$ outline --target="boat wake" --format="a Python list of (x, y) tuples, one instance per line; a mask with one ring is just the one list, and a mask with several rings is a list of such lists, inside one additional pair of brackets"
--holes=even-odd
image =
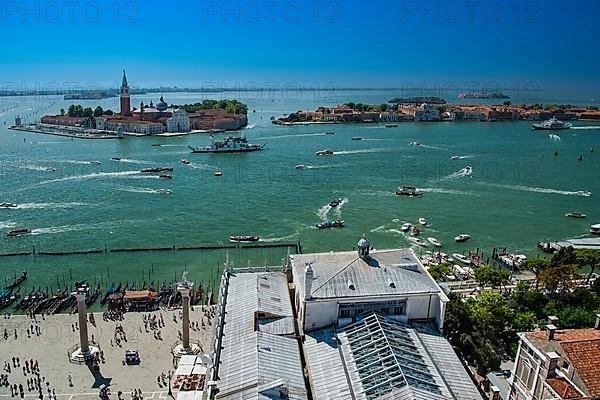
[(322, 207), (317, 211), (317, 216), (323, 221), (327, 221), (327, 216), (332, 207), (328, 205), (326, 205)]
[(281, 242), (294, 239), (295, 240), (298, 236), (298, 232), (295, 233), (290, 235), (289, 235), (281, 237), (272, 237), (260, 238), (259, 242), (268, 243), (272, 243)]
[(394, 192), (390, 191), (377, 191), (375, 190), (371, 191), (363, 190), (360, 190), (353, 192), (353, 195), (364, 196), (389, 197), (396, 196)]
[(81, 165), (99, 165), (101, 164), (100, 161), (94, 161), (96, 160), (91, 161), (81, 160), (56, 160), (56, 162), (63, 163)]
[(570, 130), (596, 130), (600, 129), (600, 126), (580, 126), (576, 127), (571, 127)]
[(170, 194), (173, 192), (169, 189), (160, 189), (146, 188), (134, 187), (122, 186), (117, 188), (117, 189), (121, 191), (133, 193), (154, 194)]
[(90, 204), (78, 202), (71, 202), (69, 203), (28, 203), (20, 204), (15, 208), (20, 209), (62, 209), (67, 208), (82, 207)]
[(16, 226), (18, 225), (14, 222), (10, 221), (0, 221), (0, 229), (10, 229), (18, 227)]
[(348, 204), (349, 200), (348, 198), (343, 198), (340, 204), (335, 208), (334, 213), (337, 218), (337, 219), (341, 219), (342, 213), (342, 209), (344, 205)]
[(251, 124), (245, 127), (247, 128), (244, 129), (252, 129), (256, 127), (256, 124)]
[[(57, 234), (70, 232), (74, 232), (87, 231), (109, 229), (121, 226), (126, 221), (108, 221), (104, 222), (90, 224), (81, 224), (58, 226), (54, 227), (38, 228), (32, 229), (32, 235)], [(130, 222), (135, 222), (133, 221), (127, 221)]]
[(284, 139), (302, 137), (323, 136), (327, 135), (324, 133), (307, 133), (305, 134), (298, 134), (284, 135), (272, 136), (262, 137), (260, 138), (261, 140), (266, 139)]
[(471, 167), (465, 167), (458, 171), (441, 178), (440, 177), (440, 181), (454, 180), (466, 177), (472, 177), (473, 173), (473, 171)]
[(41, 166), (37, 165), (33, 165), (29, 164), (30, 165), (26, 165), (22, 166), (22, 168), (33, 171), (56, 172), (56, 169), (52, 167)]
[(555, 134), (549, 134), (549, 137), (550, 141), (556, 142), (560, 142), (561, 140), (560, 136), (559, 136)]
[(557, 194), (571, 196), (588, 197), (593, 196), (591, 192), (582, 190), (578, 191), (570, 191), (560, 190), (549, 188), (533, 187), (518, 185), (505, 185), (489, 183), (485, 183), (486, 185), (491, 186), (508, 189), (524, 191), (540, 193), (549, 194)]
[(473, 196), (474, 194), (470, 192), (463, 191), (450, 189), (436, 188), (420, 188), (417, 190), (428, 193), (448, 194), (457, 195), (462, 195)]
[(191, 163), (187, 166), (193, 168), (193, 169), (206, 170), (210, 170), (212, 171), (220, 169), (216, 166), (215, 166), (208, 164), (203, 164)]
[(119, 172), (103, 172), (95, 173), (80, 175), (69, 176), (45, 181), (37, 183), (37, 184), (33, 186), (39, 186), (54, 183), (69, 181), (80, 181), (93, 179), (104, 178), (116, 178), (129, 177), (140, 174), (140, 171), (121, 171)]
[(144, 165), (148, 164), (152, 164), (152, 162), (143, 160), (131, 159), (124, 159), (123, 158), (116, 160), (117, 159), (112, 159), (112, 161), (124, 163), (137, 164)]
[(477, 156), (471, 155), (456, 155), (451, 157), (452, 160), (459, 160), (468, 159), (476, 157)]
[(339, 151), (334, 151), (334, 155), (343, 155), (360, 154), (371, 153), (384, 152), (392, 150), (393, 149), (377, 148), (374, 148), (370, 149), (351, 150)]

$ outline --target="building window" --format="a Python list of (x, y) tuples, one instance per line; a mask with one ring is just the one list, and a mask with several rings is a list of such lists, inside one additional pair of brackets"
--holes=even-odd
[(350, 310), (348, 309), (340, 309), (339, 314), (339, 318), (349, 318), (350, 316)]

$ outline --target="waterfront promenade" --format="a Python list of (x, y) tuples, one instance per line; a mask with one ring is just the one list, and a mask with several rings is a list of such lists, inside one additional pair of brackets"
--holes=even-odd
[[(11, 316), (7, 319), (3, 314), (0, 324), (0, 373), (7, 374), (10, 385), (23, 385), (25, 398), (40, 398), (38, 390), (28, 390), (28, 381), (32, 382), (38, 378), (32, 369), (27, 373), (26, 361), (33, 360), (38, 363), (44, 399), (54, 398), (53, 392), (58, 400), (97, 399), (101, 384), (109, 386), (114, 399), (121, 390), (125, 399), (132, 399), (132, 389), (141, 389), (143, 399), (168, 399), (168, 372), (174, 370), (171, 348), (177, 341), (181, 327), (181, 310), (144, 313), (125, 313), (122, 320), (104, 320), (102, 313), (94, 314), (95, 326), (88, 322), (89, 338), (100, 346), (104, 360), (100, 365), (99, 372), (93, 371), (90, 367), (70, 362), (66, 353), (79, 342), (79, 333), (76, 326), (77, 314), (64, 314), (42, 317), (38, 315), (33, 319), (29, 316)], [(212, 312), (208, 307), (195, 306), (190, 314), (191, 340), (200, 344), (203, 351), (207, 351), (212, 340), (213, 325), (207, 324)], [(141, 360), (141, 364), (129, 366), (123, 364), (126, 350), (138, 350)], [(0, 385), (0, 398), (11, 398), (11, 388)], [(156, 316), (156, 321), (164, 321), (164, 326), (160, 322), (155, 326), (144, 322), (144, 317)], [(162, 373), (166, 378), (159, 383), (158, 378)], [(124, 333), (115, 333), (117, 327), (121, 327)], [(10, 364), (10, 374), (7, 370), (6, 363)], [(19, 366), (14, 367), (17, 356)], [(118, 344), (115, 337), (120, 339)]]

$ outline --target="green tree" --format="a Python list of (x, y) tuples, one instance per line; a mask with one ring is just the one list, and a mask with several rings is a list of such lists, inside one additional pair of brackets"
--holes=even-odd
[(521, 268), (529, 270), (535, 274), (535, 288), (538, 289), (539, 285), (539, 281), (541, 273), (550, 267), (550, 260), (543, 258), (537, 258), (533, 259), (528, 259), (522, 264)]
[(60, 115), (63, 116), (65, 115), (65, 111), (64, 108), (61, 108), (60, 111)]
[(103, 107), (97, 106), (94, 111), (93, 114), (94, 117), (101, 117), (104, 113)]
[(475, 270), (475, 279), (479, 282), (480, 286), (492, 285), (492, 287), (505, 286), (510, 282), (510, 275), (509, 271), (501, 268), (497, 268), (489, 266), (481, 266)]
[(589, 282), (595, 272), (596, 268), (600, 267), (600, 250), (594, 249), (579, 249), (575, 251), (577, 261), (579, 266), (586, 266), (590, 267), (590, 271), (587, 277), (586, 281)]
[(83, 109), (81, 117), (82, 116), (86, 118), (91, 118), (94, 114), (93, 110), (89, 107)]
[(447, 280), (448, 276), (452, 275), (452, 268), (447, 264), (438, 264), (440, 265), (435, 265), (430, 267), (429, 270), (428, 270), (433, 279), (437, 281), (441, 281), (445, 282)]
[(579, 277), (578, 272), (578, 267), (575, 265), (561, 265), (559, 266), (551, 267), (547, 269), (540, 274), (540, 282), (544, 285), (545, 289), (549, 291), (551, 295), (562, 294), (566, 293), (573, 289), (576, 285), (576, 279)]
[(108, 109), (104, 111), (103, 115), (107, 115), (110, 116), (114, 115), (114, 112), (112, 110)]
[(505, 101), (504, 100), (503, 105), (508, 106), (509, 106), (513, 103), (509, 100)]
[(556, 252), (552, 257), (550, 261), (552, 266), (556, 266), (570, 264), (577, 264), (577, 258), (574, 248), (570, 246), (568, 247), (563, 247)]
[(389, 106), (387, 103), (382, 103), (379, 107), (380, 111), (382, 112), (386, 112), (388, 110)]

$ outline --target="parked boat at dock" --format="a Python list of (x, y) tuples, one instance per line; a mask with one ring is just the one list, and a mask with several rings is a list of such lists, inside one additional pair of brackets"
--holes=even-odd
[(407, 239), (413, 243), (422, 247), (427, 247), (427, 242), (419, 238), (415, 237), (411, 237)]
[(442, 245), (436, 238), (432, 237), (428, 237), (427, 240), (430, 243), (434, 246), (440, 248), (438, 247), (442, 247)]
[(452, 255), (454, 259), (464, 264), (469, 265), (471, 264), (471, 261), (469, 257), (463, 255), (458, 253), (455, 253)]

